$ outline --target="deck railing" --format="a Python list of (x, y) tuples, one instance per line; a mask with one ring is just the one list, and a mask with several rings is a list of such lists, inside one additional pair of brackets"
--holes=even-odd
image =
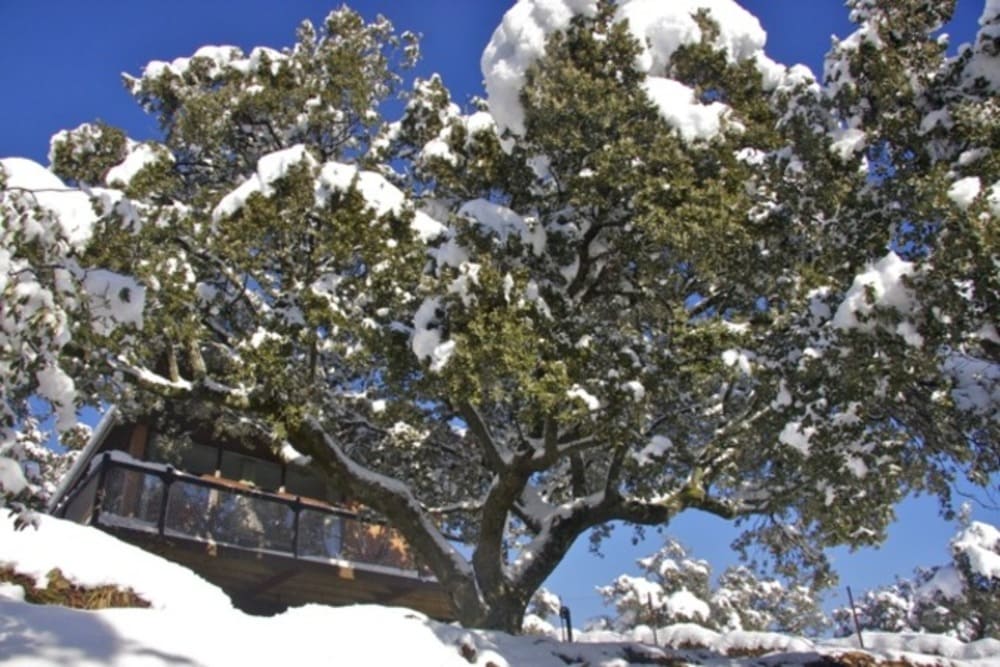
[(389, 569), (405, 575), (429, 578), (429, 571), (418, 563), (398, 532), (381, 521), (363, 516), (357, 512), (296, 496), (268, 492), (221, 479), (195, 476), (170, 467), (127, 460), (106, 453), (95, 461), (88, 473), (56, 510), (56, 514), (72, 520), (113, 529), (119, 528), (263, 552), (274, 552), (296, 558), (357, 564)]

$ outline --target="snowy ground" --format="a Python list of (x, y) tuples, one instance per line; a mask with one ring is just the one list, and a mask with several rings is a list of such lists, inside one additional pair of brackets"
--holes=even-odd
[[(131, 588), (153, 605), (151, 609), (112, 609), (93, 612), (27, 604), (20, 587), (0, 583), (0, 665), (21, 667), (108, 666), (137, 667), (197, 666), (216, 667), (292, 664), (302, 667), (313, 665), (507, 666), (563, 667), (568, 664), (621, 667), (632, 664), (771, 665), (809, 665), (822, 659), (856, 651), (853, 640), (815, 641), (767, 633), (731, 633), (723, 636), (691, 625), (658, 629), (659, 642), (692, 649), (656, 648), (635, 640), (653, 638), (648, 629), (633, 637), (602, 633), (580, 633), (574, 645), (543, 637), (514, 637), (500, 633), (473, 631), (435, 622), (407, 609), (370, 606), (343, 608), (307, 606), (270, 618), (252, 617), (233, 609), (226, 596), (190, 571), (94, 530), (44, 516), (38, 530), (14, 531), (11, 520), (0, 515), (0, 565), (42, 581), (55, 566), (70, 580), (82, 585), (114, 584)], [(904, 660), (913, 665), (947, 665), (951, 667), (983, 667), (1000, 665), (1000, 641), (988, 640), (967, 644), (934, 635), (868, 635), (865, 640), (876, 660)]]

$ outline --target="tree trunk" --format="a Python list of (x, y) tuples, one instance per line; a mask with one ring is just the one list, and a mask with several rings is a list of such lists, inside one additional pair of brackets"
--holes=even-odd
[(484, 615), (475, 624), (469, 624), (463, 619), (458, 619), (464, 627), (475, 627), (490, 630), (496, 630), (515, 635), (521, 634), (527, 601), (522, 594), (508, 594), (489, 603)]

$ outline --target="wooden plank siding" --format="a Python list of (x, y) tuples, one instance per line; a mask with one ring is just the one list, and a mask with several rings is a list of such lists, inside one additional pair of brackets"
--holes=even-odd
[(229, 594), (236, 606), (250, 613), (265, 614), (277, 613), (287, 608), (312, 603), (326, 604), (334, 606), (369, 603), (412, 608), (438, 620), (454, 620), (454, 612), (449, 598), (437, 582), (399, 575), (394, 575), (363, 567), (299, 559), (274, 553), (256, 551), (169, 536), (165, 537), (121, 527), (104, 526), (104, 530), (126, 541), (191, 569)]

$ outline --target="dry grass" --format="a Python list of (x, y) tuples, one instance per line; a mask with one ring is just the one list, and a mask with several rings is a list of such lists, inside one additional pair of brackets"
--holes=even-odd
[(130, 589), (122, 589), (110, 585), (91, 587), (78, 586), (69, 581), (58, 568), (52, 570), (47, 574), (48, 586), (39, 589), (36, 581), (29, 576), (18, 573), (9, 567), (0, 568), (0, 582), (19, 585), (25, 592), (25, 601), (35, 604), (57, 605), (78, 609), (92, 610), (124, 607), (147, 608), (151, 605)]

